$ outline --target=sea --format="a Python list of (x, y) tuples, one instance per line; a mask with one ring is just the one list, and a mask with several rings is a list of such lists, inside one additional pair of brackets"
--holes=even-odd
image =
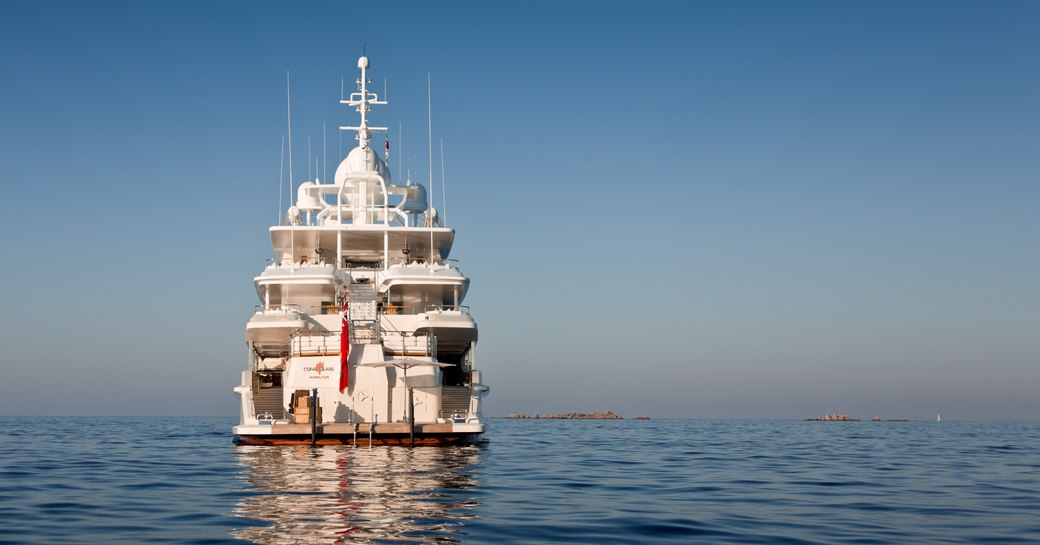
[(0, 544), (233, 544), (427, 543), (530, 544), (707, 544), (722, 543), (793, 544), (1040, 543), (1040, 423), (724, 421), (702, 420), (492, 420), (484, 443), (452, 447), (262, 447), (233, 445), (230, 418), (0, 417)]

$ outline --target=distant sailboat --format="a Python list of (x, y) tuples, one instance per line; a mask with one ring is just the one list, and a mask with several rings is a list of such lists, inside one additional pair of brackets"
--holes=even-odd
[(936, 420), (937, 422), (941, 422), (941, 414), (937, 414), (937, 418)]

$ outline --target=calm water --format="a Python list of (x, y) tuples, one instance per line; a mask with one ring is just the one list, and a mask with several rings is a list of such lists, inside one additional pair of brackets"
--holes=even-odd
[(762, 421), (494, 421), (487, 445), (448, 448), (235, 447), (229, 439), (230, 419), (170, 418), (5, 418), (0, 418), (0, 543), (445, 543), (858, 543), (1040, 543), (1040, 423), (821, 423)]

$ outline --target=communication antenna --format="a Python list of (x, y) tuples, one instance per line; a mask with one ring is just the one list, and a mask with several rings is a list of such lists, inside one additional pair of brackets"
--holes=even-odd
[(432, 161), (432, 77), (428, 71), (428, 162), (429, 172), (430, 198), (431, 204), (429, 212), (430, 222), (430, 266), (432, 267), (434, 259), (434, 239), (433, 230), (435, 223), (435, 209), (432, 205), (434, 192), (433, 182)]
[[(397, 171), (398, 175), (402, 173), (402, 158), (404, 153), (403, 144), (403, 134), (402, 123), (399, 122), (399, 126), (398, 137), (399, 141), (398, 146), (398, 163), (399, 163)], [(410, 180), (406, 180), (406, 185), (410, 185)]]
[(286, 71), (287, 107), (288, 142), (289, 168), (289, 186), (290, 184), (289, 197), (291, 202), (293, 187), (292, 146), (291, 116), (290, 81), (289, 70)]
[[(308, 146), (307, 150), (308, 150), (307, 154), (308, 162), (308, 173), (307, 180), (309, 181), (313, 179), (311, 171), (311, 160), (312, 156), (311, 149), (311, 138), (312, 137), (308, 136)], [(291, 194), (290, 197), (291, 199)]]
[(388, 103), (384, 100), (380, 100), (377, 94), (369, 91), (367, 86), (370, 81), (367, 74), (369, 63), (367, 56), (358, 59), (358, 67), (361, 71), (361, 76), (358, 80), (358, 92), (351, 94), (349, 100), (344, 100), (340, 102), (353, 107), (360, 115), (361, 120), (359, 126), (341, 126), (340, 130), (352, 130), (357, 131), (356, 138), (361, 149), (368, 149), (371, 139), (371, 132), (386, 132), (386, 127), (372, 127), (368, 125), (367, 115), (373, 105), (384, 105)]
[[(387, 129), (385, 133), (386, 145), (386, 153), (384, 161), (388, 170), (390, 169), (389, 160), (389, 150), (390, 146), (389, 139), (389, 129)], [(388, 77), (384, 75), (384, 94), (383, 99), (385, 102), (389, 102), (388, 87)], [(396, 173), (399, 174), (401, 170), (397, 170)], [(401, 154), (401, 149), (396, 152)]]
[[(286, 71), (287, 93), (287, 115), (289, 151), (289, 181), (290, 189), (288, 197), (291, 203), (293, 191), (292, 154), (291, 123), (291, 104), (290, 85), (289, 70)], [(294, 221), (290, 220), (291, 233), (291, 263), (295, 261)], [(290, 209), (296, 208), (291, 205)]]
[(443, 225), (447, 226), (446, 207), (446, 186), (444, 170), (444, 148), (443, 137), (440, 140), (440, 152), (441, 170), (442, 192), (442, 221)]
[[(343, 131), (337, 131), (339, 139), (339, 153), (338, 157), (341, 158), (343, 157), (342, 132)], [(342, 103), (344, 99), (344, 76), (341, 75), (341, 91), (340, 102)]]
[(277, 212), (277, 224), (281, 226), (282, 216), (281, 210), (282, 206), (282, 201), (284, 190), (284, 172), (285, 150), (285, 135), (282, 135), (281, 141), (280, 154), (279, 185), (279, 202)]
[(322, 175), (322, 179), (327, 181), (327, 145), (326, 147), (327, 133), (326, 122), (323, 122), (323, 142)]
[[(431, 198), (434, 193), (433, 189), (432, 152), (432, 86), (430, 73), (428, 73), (428, 153), (429, 179)], [(432, 225), (432, 214), (431, 216), (431, 227)], [(432, 197), (431, 199), (431, 206), (432, 204)]]

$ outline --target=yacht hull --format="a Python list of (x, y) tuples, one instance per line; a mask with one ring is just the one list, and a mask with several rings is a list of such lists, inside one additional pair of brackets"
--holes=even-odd
[[(352, 424), (327, 423), (316, 425), (313, 445), (387, 445), (408, 446), (412, 444), (407, 423), (374, 424), (370, 441), (369, 426), (364, 423), (358, 424), (356, 433)], [(239, 426), (235, 428), (235, 443), (242, 445), (276, 446), (283, 445), (312, 445), (311, 426), (307, 424), (271, 424), (273, 425)], [(485, 429), (483, 424), (415, 424), (414, 444), (420, 446), (435, 446), (469, 444), (476, 443)]]

